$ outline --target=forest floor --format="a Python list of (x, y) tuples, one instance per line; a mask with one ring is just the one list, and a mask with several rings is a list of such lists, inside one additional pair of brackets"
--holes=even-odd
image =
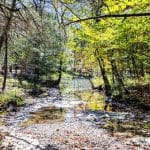
[[(48, 94), (40, 95), (39, 97), (26, 99), (26, 104), (22, 107), (16, 112), (10, 112), (7, 114), (2, 115), (0, 119), (1, 123), (0, 127), (1, 139), (1, 149), (8, 150), (59, 150), (82, 150), (86, 149), (91, 150), (114, 150), (118, 149), (120, 150), (125, 149), (142, 150), (150, 150), (150, 140), (149, 135), (146, 136), (134, 134), (133, 132), (128, 131), (124, 132), (120, 132), (114, 128), (112, 129), (116, 132), (110, 132), (110, 130), (106, 130), (101, 126), (108, 124), (108, 126), (112, 128), (113, 124), (110, 125), (110, 118), (116, 118), (120, 121), (126, 120), (130, 121), (135, 119), (135, 115), (133, 113), (123, 112), (107, 112), (103, 110), (101, 111), (95, 111), (87, 110), (83, 112), (80, 108), (76, 109), (81, 103), (81, 101), (71, 101), (67, 102), (61, 98), (60, 94), (58, 89), (53, 88), (47, 91)], [(140, 114), (148, 119), (149, 119), (149, 114)]]

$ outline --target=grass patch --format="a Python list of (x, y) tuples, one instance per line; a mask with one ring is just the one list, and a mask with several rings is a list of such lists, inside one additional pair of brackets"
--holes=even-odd
[(24, 101), (24, 97), (25, 97), (24, 93), (22, 89), (14, 88), (15, 89), (5, 91), (5, 92), (0, 93), (0, 105), (2, 106), (3, 105), (7, 105), (8, 102), (12, 101), (16, 102), (17, 106), (19, 106), (23, 105)]
[(49, 73), (46, 75), (42, 75), (40, 78), (40, 79), (45, 81), (46, 80), (57, 80), (59, 75), (59, 73), (55, 72), (57, 73)]

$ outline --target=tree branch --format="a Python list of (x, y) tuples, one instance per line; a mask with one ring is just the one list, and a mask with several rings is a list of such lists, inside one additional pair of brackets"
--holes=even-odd
[(5, 4), (0, 3), (0, 7), (2, 8), (3, 7), (10, 11), (15, 11), (13, 12), (18, 11), (20, 10), (16, 8), (17, 9), (8, 8), (10, 7), (3, 5)]
[(125, 17), (123, 18), (132, 17), (138, 17), (142, 16), (140, 17), (146, 16), (150, 16), (150, 13), (139, 13), (135, 14), (113, 14), (103, 15), (99, 16), (91, 17), (80, 19), (66, 23), (65, 25), (69, 25), (75, 23), (82, 22), (83, 21), (92, 20), (100, 18), (120, 18)]

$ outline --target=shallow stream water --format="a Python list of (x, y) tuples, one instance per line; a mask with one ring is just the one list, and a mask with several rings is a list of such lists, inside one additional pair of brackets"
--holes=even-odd
[(16, 130), (26, 126), (37, 124), (50, 123), (50, 124), (59, 122), (63, 122), (67, 120), (70, 120), (74, 118), (78, 118), (79, 120), (91, 122), (98, 127), (102, 127), (112, 131), (126, 132), (127, 131), (133, 132), (135, 134), (140, 134), (144, 136), (149, 136), (150, 122), (148, 114), (141, 114), (137, 117), (135, 113), (129, 112), (125, 112), (117, 110), (112, 110), (112, 105), (107, 103), (107, 107), (104, 111), (106, 105), (105, 100), (105, 96), (102, 92), (92, 91), (90, 83), (88, 79), (80, 78), (75, 78), (71, 79), (67, 78), (63, 78), (61, 85), (60, 91), (57, 89), (49, 89), (45, 92), (47, 92), (48, 96), (44, 97), (41, 96), (35, 99), (33, 103), (29, 104), (22, 108), (16, 113), (11, 113), (6, 116), (1, 116), (1, 122), (6, 125), (9, 130)]

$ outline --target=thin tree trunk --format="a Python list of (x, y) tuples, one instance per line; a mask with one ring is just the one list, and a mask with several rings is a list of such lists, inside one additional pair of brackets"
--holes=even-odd
[(103, 61), (100, 57), (100, 55), (97, 49), (96, 49), (94, 53), (95, 56), (97, 60), (98, 61), (102, 76), (104, 83), (105, 88), (105, 92), (106, 96), (110, 97), (112, 95), (111, 86), (107, 77), (106, 72)]
[(20, 70), (20, 74), (18, 76), (18, 80), (21, 87), (23, 86), (22, 82), (23, 78), (23, 68), (21, 66)]
[(95, 89), (95, 87), (90, 77), (89, 80), (89, 81), (91, 85), (92, 89)]
[(0, 52), (2, 48), (5, 41), (5, 37), (9, 31), (11, 26), (11, 22), (13, 17), (13, 11), (14, 13), (13, 9), (14, 10), (16, 6), (16, 0), (13, 0), (12, 3), (9, 16), (8, 17), (4, 28), (2, 33), (0, 37)]
[(129, 92), (126, 88), (124, 84), (123, 80), (121, 76), (121, 73), (118, 72), (118, 69), (116, 65), (115, 59), (113, 57), (115, 49), (110, 49), (108, 55), (107, 56), (111, 64), (112, 70), (112, 74), (115, 78), (116, 80), (119, 84), (119, 86), (118, 86), (120, 94), (122, 95), (122, 93), (123, 89), (126, 93), (130, 93)]
[(59, 75), (57, 82), (58, 86), (59, 85), (61, 80), (62, 74), (62, 65), (63, 61), (62, 63), (62, 58), (60, 58), (60, 62), (58, 71)]
[(7, 75), (8, 69), (8, 42), (7, 35), (5, 35), (5, 49), (4, 62), (4, 77), (2, 85), (2, 91), (4, 91), (6, 86)]
[(130, 93), (129, 92), (126, 88), (122, 79), (119, 73), (116, 65), (114, 60), (111, 60), (111, 62), (113, 73), (116, 78), (116, 79), (118, 82), (120, 86), (121, 86), (119, 90), (121, 91), (119, 92), (123, 92), (121, 90), (121, 87), (123, 88), (126, 93)]
[(139, 77), (139, 76), (136, 63), (134, 56), (132, 56), (132, 59), (131, 57), (133, 67), (134, 77), (140, 78)]
[(111, 87), (108, 79), (106, 73), (105, 69), (102, 64), (103, 63), (101, 59), (97, 57), (97, 58), (101, 72), (103, 79), (105, 88), (105, 92), (106, 96), (111, 96), (112, 94)]
[(143, 78), (145, 74), (144, 70), (144, 66), (143, 62), (140, 62), (140, 74)]

